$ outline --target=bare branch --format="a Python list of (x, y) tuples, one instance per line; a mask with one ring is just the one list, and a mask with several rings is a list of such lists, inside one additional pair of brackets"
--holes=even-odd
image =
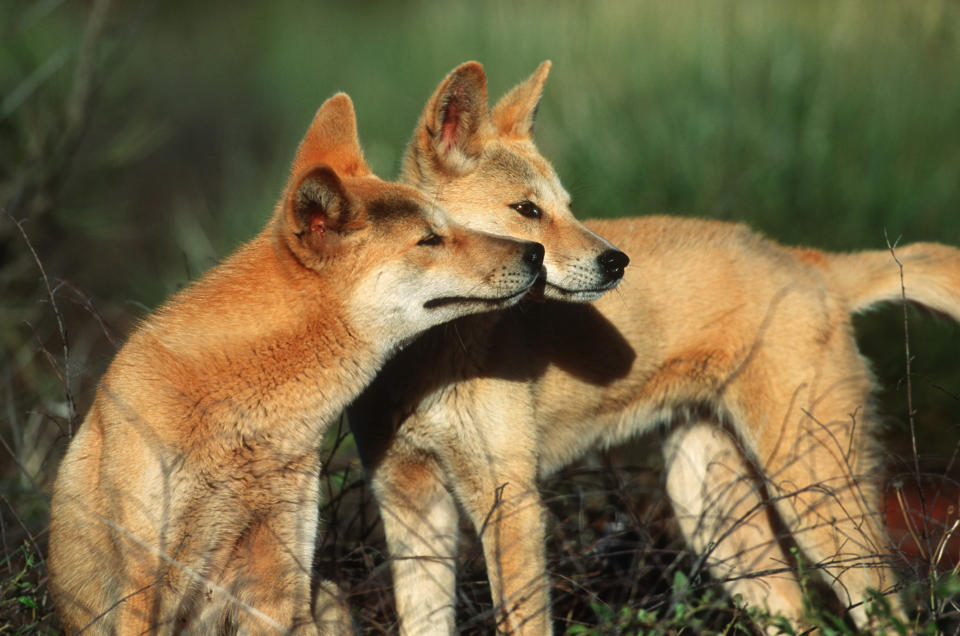
[(3, 210), (20, 232), (38, 267), (57, 321), (63, 352), (63, 372), (61, 378), (68, 407), (69, 436), (72, 438), (76, 416), (76, 404), (70, 384), (69, 351), (68, 333), (64, 324), (63, 317), (57, 305), (54, 292), (51, 287), (49, 278), (40, 259), (20, 221), (5, 210)]

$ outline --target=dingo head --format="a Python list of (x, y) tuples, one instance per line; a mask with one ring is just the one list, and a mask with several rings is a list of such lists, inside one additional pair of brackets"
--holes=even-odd
[(536, 243), (495, 236), (459, 226), (414, 187), (383, 181), (370, 172), (359, 145), (352, 102), (345, 94), (333, 96), (319, 109), (297, 153), (288, 185), (275, 217), (275, 231), (281, 245), (310, 273), (323, 275), (323, 284), (337, 288), (330, 296), (343, 298), (355, 327), (365, 329), (394, 344), (432, 326), (468, 314), (504, 307), (517, 302), (529, 289), (542, 271), (543, 247)]
[(514, 88), (488, 113), (485, 72), (479, 63), (469, 61), (453, 70), (440, 84), (427, 103), (404, 158), (402, 178), (444, 207), (459, 222), (471, 228), (540, 242), (546, 247), (544, 296), (560, 300), (591, 301), (613, 287), (621, 280), (629, 258), (575, 219), (570, 209), (570, 199), (549, 162), (540, 154), (531, 138), (536, 112), (550, 63), (543, 62), (529, 79)]

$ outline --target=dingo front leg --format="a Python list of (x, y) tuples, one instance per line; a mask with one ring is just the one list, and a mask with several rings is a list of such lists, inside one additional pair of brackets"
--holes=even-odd
[(391, 567), (401, 634), (411, 636), (443, 636), (453, 633), (455, 625), (455, 596), (458, 512), (454, 498), (441, 481), (439, 469), (434, 460), (421, 450), (403, 454), (398, 447), (385, 455), (372, 474), (373, 488), (378, 500), (391, 559)]
[[(455, 488), (481, 539), (494, 603), (496, 608), (498, 631), (510, 634), (552, 634), (549, 606), (549, 587), (544, 550), (545, 528), (545, 511), (532, 474), (522, 475), (496, 474), (492, 463), (467, 475), (458, 475)], [(535, 458), (525, 458), (519, 462), (506, 462), (505, 465), (523, 466), (535, 469)]]
[[(278, 630), (300, 634), (348, 634), (353, 631), (347, 612), (329, 613), (327, 604), (340, 601), (319, 590), (334, 592), (334, 588), (321, 582), (317, 584), (316, 594), (311, 592), (311, 576), (318, 518), (318, 464), (312, 455), (298, 465), (291, 464), (277, 476), (261, 477), (261, 484), (265, 490), (269, 489), (274, 503), (252, 521), (234, 548), (229, 564), (219, 581), (222, 598), (217, 601), (226, 607), (226, 625), (236, 625), (240, 633), (263, 633)], [(323, 617), (326, 624), (332, 615), (341, 615), (341, 625), (318, 625), (315, 616)], [(312, 596), (325, 604), (318, 608)], [(216, 599), (219, 594), (215, 591), (210, 595)]]

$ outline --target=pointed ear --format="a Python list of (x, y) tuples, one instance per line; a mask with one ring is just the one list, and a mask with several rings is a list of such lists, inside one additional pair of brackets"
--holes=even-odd
[(440, 84), (428, 101), (422, 114), (406, 161), (428, 159), (439, 171), (455, 174), (462, 174), (470, 170), (474, 161), (483, 151), (484, 129), (488, 121), (487, 108), (487, 83), (482, 65), (476, 62), (466, 62), (453, 70)]
[(298, 149), (293, 163), (292, 174), (299, 174), (309, 167), (319, 163), (324, 163), (333, 168), (338, 174), (357, 177), (370, 175), (371, 171), (364, 160), (358, 137), (356, 120), (352, 101), (345, 93), (339, 93), (326, 101), (318, 110), (307, 132)]
[(502, 135), (517, 138), (527, 138), (532, 137), (533, 127), (544, 85), (551, 67), (550, 60), (541, 63), (529, 78), (515, 87), (497, 103), (492, 112), (493, 124)]
[(321, 164), (307, 169), (293, 181), (284, 205), (284, 235), (291, 247), (302, 259), (309, 254), (322, 255), (335, 242), (334, 237), (345, 229), (347, 224), (353, 220), (353, 207), (349, 196), (336, 172), (329, 166)]

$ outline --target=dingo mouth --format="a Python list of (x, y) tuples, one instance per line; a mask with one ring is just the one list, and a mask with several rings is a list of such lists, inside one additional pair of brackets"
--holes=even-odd
[(548, 290), (558, 295), (564, 299), (575, 301), (587, 301), (596, 299), (615, 287), (621, 282), (622, 278), (618, 278), (603, 285), (591, 288), (581, 289), (571, 289), (562, 287), (549, 281), (545, 281), (543, 292), (546, 293)]
[(433, 299), (426, 301), (423, 305), (425, 309), (433, 309), (455, 305), (474, 304), (487, 305), (493, 307), (504, 304), (510, 304), (520, 300), (531, 288), (535, 281), (520, 290), (512, 294), (501, 297), (446, 297)]

